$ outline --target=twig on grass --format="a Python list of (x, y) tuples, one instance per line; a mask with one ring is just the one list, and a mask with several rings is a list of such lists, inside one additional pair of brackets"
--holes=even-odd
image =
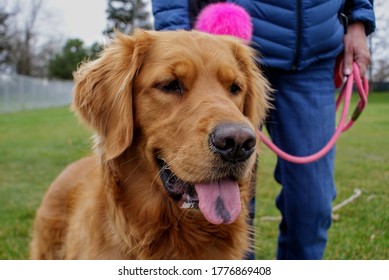
[(360, 196), (362, 193), (362, 191), (361, 190), (356, 188), (355, 190), (354, 188), (354, 194), (347, 199), (345, 200), (333, 207), (333, 212), (335, 212), (337, 211), (346, 205), (350, 203)]
[[(354, 189), (354, 194), (345, 200), (333, 207), (332, 210), (333, 214), (332, 215), (332, 219), (336, 221), (339, 220), (339, 214), (335, 214), (334, 212), (335, 212), (342, 208), (348, 204), (352, 202), (359, 197), (362, 193), (363, 192), (359, 189), (358, 188)], [(264, 216), (260, 218), (260, 221), (273, 221), (278, 222), (276, 221), (281, 221), (282, 217), (280, 216)]]

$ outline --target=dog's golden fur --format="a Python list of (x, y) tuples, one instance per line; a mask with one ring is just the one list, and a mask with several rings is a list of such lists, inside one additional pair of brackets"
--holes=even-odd
[[(230, 37), (208, 35), (193, 31), (157, 32), (136, 31), (132, 36), (118, 34), (116, 39), (105, 49), (97, 60), (84, 63), (75, 74), (75, 85), (73, 107), (81, 119), (95, 131), (95, 155), (79, 160), (65, 169), (49, 188), (37, 213), (31, 250), (31, 258), (36, 259), (241, 259), (250, 248), (247, 203), (250, 196), (250, 179), (255, 160), (255, 153), (237, 166), (230, 166), (230, 171), (223, 171), (224, 165), (209, 148), (209, 135), (216, 125), (223, 123), (239, 123), (251, 128), (254, 132), (267, 110), (267, 84), (258, 70), (254, 60), (255, 53), (250, 48)], [(161, 171), (156, 161), (157, 156), (163, 158), (177, 177), (191, 183), (219, 180), (233, 171), (239, 185), (242, 203), (241, 215), (233, 223), (216, 225), (209, 223), (198, 209), (182, 209), (168, 194), (159, 175)], [(237, 84), (238, 88), (231, 89), (231, 84)]]

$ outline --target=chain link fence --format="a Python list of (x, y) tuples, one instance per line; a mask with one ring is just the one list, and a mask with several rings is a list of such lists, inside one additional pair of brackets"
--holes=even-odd
[(14, 75), (4, 75), (0, 74), (0, 114), (4, 113), (42, 108), (64, 106), (70, 104), (72, 96), (73, 81), (63, 81), (43, 79)]

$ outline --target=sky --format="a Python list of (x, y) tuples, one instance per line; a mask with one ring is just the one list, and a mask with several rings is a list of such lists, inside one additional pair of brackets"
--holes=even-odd
[(104, 37), (102, 33), (106, 26), (106, 13), (105, 13), (107, 2), (106, 0), (45, 0), (45, 8), (54, 15), (58, 30), (65, 38), (79, 38), (83, 40), (88, 47), (95, 42), (104, 42)]
[[(102, 33), (106, 26), (106, 16), (107, 0), (43, 0), (42, 15), (38, 24), (39, 31), (43, 31), (44, 35), (48, 37), (53, 37), (65, 41), (70, 38), (78, 38), (83, 40), (86, 46), (89, 46), (96, 42), (101, 43), (107, 42)], [(28, 6), (33, 0), (17, 0), (21, 3), (24, 10), (29, 10)], [(11, 4), (14, 0), (3, 0)], [(23, 14), (21, 17), (24, 18)]]
[(103, 31), (106, 27), (106, 16), (107, 0), (45, 0), (45, 4), (47, 8), (60, 16), (60, 20), (62, 23), (61, 29), (63, 30), (65, 37), (79, 38), (83, 40), (87, 46), (91, 45), (95, 42), (104, 42), (105, 40), (102, 34)]
[[(44, 0), (44, 5), (49, 18), (46, 23), (44, 22), (40, 24), (42, 29), (46, 30), (47, 33), (53, 35), (53, 33), (65, 40), (69, 38), (79, 38), (83, 40), (86, 46), (90, 46), (95, 42), (104, 43), (105, 39), (102, 33), (106, 26), (106, 12), (107, 0)], [(381, 1), (383, 5), (380, 9), (379, 13), (388, 13), (389, 9), (389, 1), (385, 0)], [(32, 0), (18, 0), (26, 4)]]

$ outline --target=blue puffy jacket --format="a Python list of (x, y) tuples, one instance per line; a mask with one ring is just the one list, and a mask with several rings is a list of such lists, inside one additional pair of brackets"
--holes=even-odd
[[(251, 16), (254, 28), (253, 40), (254, 44), (261, 54), (261, 62), (267, 66), (285, 70), (299, 70), (319, 60), (331, 59), (337, 56), (343, 49), (344, 23), (341, 19), (341, 13), (346, 14), (350, 23), (355, 22), (364, 22), (367, 35), (375, 29), (375, 20), (373, 8), (373, 0), (331, 0), (327, 1), (319, 0), (300, 0), (290, 1), (282, 0), (278, 1), (272, 0), (236, 0), (227, 2), (233, 2), (245, 8)], [(156, 30), (167, 30), (184, 29), (189, 30), (193, 28), (193, 24), (198, 13), (206, 4), (213, 2), (226, 2), (211, 0), (200, 1), (188, 0), (153, 0), (153, 10)]]

